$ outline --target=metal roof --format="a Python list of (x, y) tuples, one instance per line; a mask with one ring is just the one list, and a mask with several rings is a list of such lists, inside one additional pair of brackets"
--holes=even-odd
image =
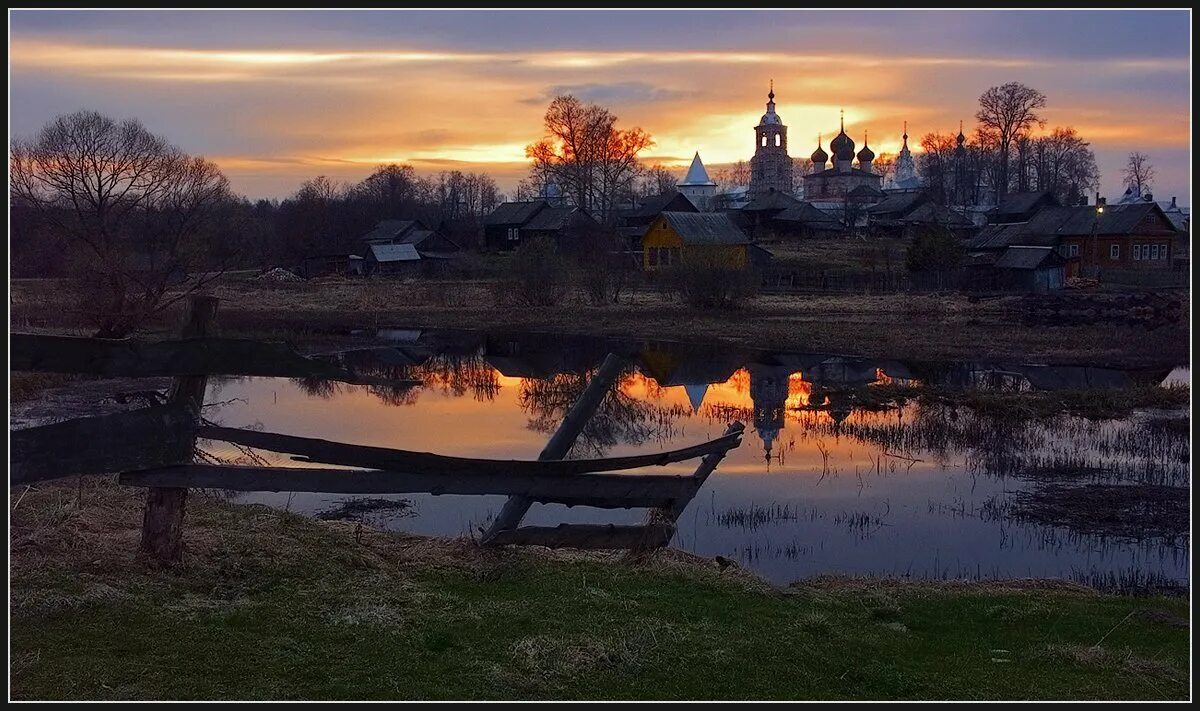
[(751, 242), (726, 213), (718, 213), (662, 212), (661, 215), (681, 238), (685, 245), (742, 245)]
[(523, 229), (548, 231), (561, 230), (566, 226), (572, 214), (576, 212), (578, 208), (570, 207), (546, 207), (533, 216), (527, 223), (523, 225)]
[(363, 242), (381, 242), (395, 240), (415, 229), (423, 229), (423, 225), (419, 221), (413, 220), (381, 220), (373, 230), (362, 237)]
[(414, 245), (410, 244), (372, 244), (369, 249), (369, 254), (378, 262), (382, 263), (412, 261), (417, 261), (421, 259), (420, 255)]
[(683, 181), (676, 184), (679, 186), (714, 186), (717, 184), (711, 180), (701, 160), (697, 151)]

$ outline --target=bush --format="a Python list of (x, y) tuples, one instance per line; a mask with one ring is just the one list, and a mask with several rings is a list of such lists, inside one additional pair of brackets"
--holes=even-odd
[(702, 250), (685, 253), (680, 263), (662, 270), (663, 285), (691, 306), (699, 308), (735, 308), (743, 301), (756, 293), (759, 281), (757, 274), (748, 266), (738, 266), (726, 255)]
[(497, 302), (503, 305), (539, 306), (552, 306), (561, 303), (569, 291), (570, 265), (558, 252), (553, 241), (545, 237), (524, 242), (514, 251), (502, 269), (500, 278), (497, 283)]

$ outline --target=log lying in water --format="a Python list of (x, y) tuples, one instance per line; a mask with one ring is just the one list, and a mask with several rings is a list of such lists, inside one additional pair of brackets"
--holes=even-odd
[(301, 455), (302, 461), (377, 469), (447, 475), (470, 473), (497, 475), (533, 474), (562, 475), (625, 470), (650, 466), (662, 466), (736, 448), (739, 443), (740, 432), (677, 450), (640, 455), (584, 460), (497, 460), (446, 456), (430, 453), (348, 444), (318, 439), (226, 427), (204, 426), (196, 431), (199, 438), (224, 441), (265, 450)]
[(497, 476), (486, 474), (457, 473), (453, 475), (364, 470), (206, 465), (190, 464), (126, 472), (120, 475), (120, 483), (133, 486), (207, 488), (241, 491), (305, 492), (347, 494), (384, 494), (429, 493), (436, 495), (517, 495), (577, 505), (606, 505), (610, 508), (652, 506), (655, 502), (677, 498), (692, 490), (690, 477), (657, 475), (584, 474), (568, 477), (552, 475), (521, 475)]
[(318, 378), (358, 384), (401, 386), (421, 384), (419, 380), (390, 380), (357, 375), (331, 362), (303, 357), (285, 344), (242, 339), (204, 337), (162, 341), (145, 341), (134, 339), (110, 339), (17, 333), (11, 335), (10, 370), (90, 374), (114, 377), (141, 377), (225, 375), (276, 377)]

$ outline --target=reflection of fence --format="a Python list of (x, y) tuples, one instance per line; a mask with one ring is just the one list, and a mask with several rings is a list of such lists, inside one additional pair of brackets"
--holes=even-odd
[[(673, 534), (677, 518), (727, 452), (739, 445), (743, 426), (734, 422), (720, 438), (685, 448), (652, 454), (596, 459), (564, 460), (581, 431), (615, 383), (623, 362), (610, 354), (536, 461), (509, 461), (453, 457), (201, 424), (200, 415), (208, 374), (319, 378), (361, 383), (414, 386), (420, 382), (364, 378), (333, 363), (305, 358), (283, 345), (208, 337), (217, 311), (217, 299), (196, 296), (182, 340), (155, 342), (12, 334), (12, 369), (131, 377), (176, 376), (167, 403), (125, 413), (78, 419), (11, 432), (10, 486), (74, 475), (120, 472), (120, 483), (148, 488), (142, 535), (142, 551), (165, 561), (179, 560), (187, 488), (368, 494), (505, 494), (511, 498), (484, 538), (485, 544), (530, 544), (592, 548), (630, 548), (666, 546)], [(653, 510), (645, 526), (564, 525), (556, 528), (516, 527), (533, 502), (609, 508), (649, 508)], [(229, 442), (258, 449), (293, 454), (302, 462), (354, 467), (358, 469), (263, 467), (194, 464), (194, 449), (197, 438)], [(695, 459), (703, 458), (691, 476), (613, 473)]]

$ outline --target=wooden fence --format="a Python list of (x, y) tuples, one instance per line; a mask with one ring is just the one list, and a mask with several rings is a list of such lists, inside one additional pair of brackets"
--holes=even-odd
[[(359, 383), (416, 387), (421, 381), (366, 378), (330, 362), (303, 357), (282, 344), (212, 337), (219, 302), (214, 297), (194, 297), (181, 340), (158, 342), (12, 334), (12, 370), (137, 377), (174, 376), (167, 403), (118, 414), (83, 418), (10, 432), (10, 486), (76, 475), (118, 473), (121, 484), (148, 488), (140, 548), (151, 557), (168, 562), (180, 560), (187, 491), (192, 488), (359, 494), (504, 494), (510, 498), (483, 537), (483, 545), (526, 544), (588, 548), (648, 548), (668, 545), (682, 512), (729, 450), (739, 447), (744, 425), (734, 421), (720, 438), (672, 451), (609, 458), (568, 460), (564, 458), (622, 372), (624, 362), (610, 353), (535, 461), (477, 459), (350, 444), (283, 434), (205, 425), (200, 415), (209, 374), (317, 378)], [(649, 508), (646, 524), (636, 526), (566, 524), (555, 527), (520, 527), (521, 520), (534, 502), (609, 508)], [(291, 454), (296, 461), (358, 469), (239, 466), (198, 464), (194, 460), (196, 439), (223, 441), (268, 451)], [(680, 462), (700, 458), (692, 475), (620, 474), (616, 472)]]

